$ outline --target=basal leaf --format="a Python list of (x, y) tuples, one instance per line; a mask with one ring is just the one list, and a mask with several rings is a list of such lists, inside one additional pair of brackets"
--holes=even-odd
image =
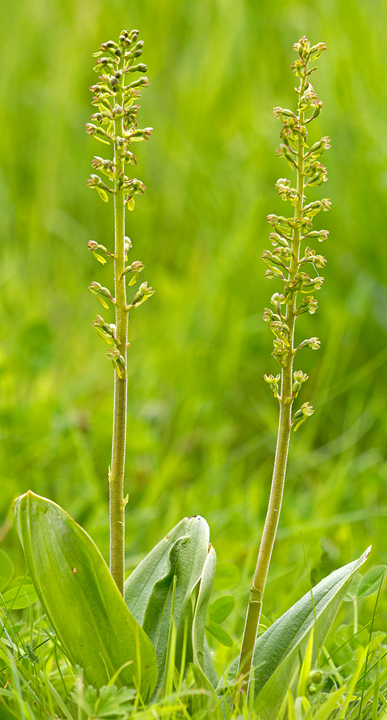
[[(205, 566), (207, 567), (206, 580), (206, 594), (208, 589), (208, 584), (212, 585), (214, 567), (210, 573), (211, 558), (215, 558), (215, 553), (209, 546), (209, 529), (205, 520), (199, 516), (184, 519), (159, 543), (150, 552), (128, 578), (125, 584), (125, 600), (130, 610), (153, 642), (156, 652), (159, 669), (159, 677), (156, 692), (160, 690), (163, 684), (172, 613), (176, 635), (175, 658), (176, 667), (180, 670), (183, 655), (185, 652), (185, 669), (193, 659), (193, 644), (195, 643), (199, 653), (203, 652), (206, 659), (201, 658), (201, 669), (212, 670), (212, 680), (216, 682), (210, 654), (204, 639), (204, 626), (201, 622), (203, 608), (207, 609), (209, 596), (205, 601), (199, 589)], [(200, 597), (200, 608), (194, 624), (195, 608)], [(200, 634), (202, 632), (203, 648), (201, 647)], [(184, 642), (186, 646), (183, 653)]]
[(12, 580), (14, 572), (14, 566), (12, 562), (8, 556), (4, 551), (0, 549), (0, 593), (4, 590)]
[[(352, 577), (367, 558), (369, 551), (365, 552), (359, 559), (333, 572), (312, 589), (313, 602), (309, 591), (301, 599), (260, 636), (256, 644), (253, 659), (254, 665), (264, 662), (255, 674), (255, 690), (256, 694), (255, 707), (258, 711), (264, 712), (267, 718), (276, 718), (289, 680), (299, 662), (299, 655), (304, 656), (311, 628), (315, 629), (314, 638), (313, 659), (317, 654), (317, 643), (320, 650), (348, 588)], [(316, 628), (315, 617), (318, 623)]]
[(193, 518), (184, 518), (156, 545), (133, 571), (126, 581), (124, 592), (125, 601), (137, 622), (142, 625), (147, 605), (155, 585), (159, 580), (167, 574), (169, 562), (169, 556), (172, 548), (178, 539), (187, 535), (192, 524)]
[(96, 545), (83, 529), (62, 509), (51, 501), (29, 492), (15, 500), (15, 510), (18, 532), (23, 545), (28, 569), (39, 598), (62, 644), (72, 663), (83, 666), (87, 682), (98, 687), (105, 685), (118, 670), (123, 667), (115, 682), (120, 685), (138, 685), (145, 699), (149, 698), (157, 682), (157, 662), (151, 642), (128, 609), (113, 580), (109, 570)]
[[(275, 720), (280, 708), (290, 681), (299, 661), (300, 654), (304, 656), (310, 632), (314, 626), (314, 641), (313, 659), (317, 653), (317, 643), (320, 650), (339, 607), (348, 589), (354, 575), (368, 557), (369, 549), (358, 559), (333, 572), (312, 589), (313, 602), (309, 591), (259, 637), (256, 643), (253, 658), (255, 684), (255, 709), (269, 720)], [(236, 677), (239, 659), (231, 665), (230, 679)]]
[(201, 670), (215, 689), (218, 683), (218, 679), (212, 659), (211, 653), (208, 646), (205, 635), (206, 620), (208, 607), (213, 585), (216, 567), (216, 553), (211, 545), (204, 566), (202, 576), (200, 580), (193, 619), (192, 632), (193, 661)]

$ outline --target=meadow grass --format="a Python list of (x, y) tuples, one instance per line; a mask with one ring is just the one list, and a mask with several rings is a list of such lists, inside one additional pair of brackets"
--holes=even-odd
[[(279, 138), (271, 107), (291, 104), (292, 89), (283, 79), (293, 41), (305, 33), (314, 43), (324, 39), (329, 50), (319, 68), (318, 89), (325, 102), (321, 130), (333, 139), (328, 164), (333, 211), (323, 220), (331, 235), (324, 248), (329, 264), (319, 314), (310, 321), (322, 342), (308, 388), (316, 413), (296, 436), (290, 454), (286, 496), (263, 609), (271, 621), (309, 589), (303, 548), (314, 580), (357, 556), (373, 542), (369, 565), (386, 562), (386, 325), (386, 96), (385, 5), (380, 1), (261, 2), (224, 0), (182, 4), (174, 0), (140, 2), (69, 0), (21, 0), (7, 8), (0, 31), (4, 58), (1, 76), (2, 117), (0, 186), (2, 338), (0, 388), (1, 540), (22, 574), (24, 565), (10, 510), (14, 497), (30, 488), (57, 501), (86, 529), (108, 557), (106, 468), (110, 452), (111, 382), (97, 338), (90, 328), (96, 307), (86, 288), (95, 275), (95, 265), (85, 246), (90, 239), (103, 243), (110, 237), (111, 217), (101, 215), (98, 201), (86, 187), (91, 151), (83, 130), (89, 114), (90, 57), (100, 41), (127, 26), (138, 26), (146, 43), (151, 85), (142, 101), (144, 124), (158, 125), (151, 144), (144, 146), (140, 165), (148, 193), (138, 204), (129, 229), (158, 294), (132, 325), (128, 452), (127, 571), (184, 515), (201, 514), (208, 520), (219, 561), (235, 562), (242, 570), (229, 631), (239, 638), (259, 532), (265, 515), (278, 412), (261, 376), (276, 369), (269, 357), (271, 342), (261, 317), (270, 287), (263, 281), (261, 254), (267, 239), (266, 213), (283, 210), (272, 184), (282, 172), (272, 152)], [(387, 600), (381, 592), (374, 629), (385, 628)], [(363, 625), (372, 617), (373, 598), (364, 600)], [(230, 650), (217, 648), (219, 663), (231, 661)], [(306, 353), (302, 368), (308, 373), (310, 360)]]

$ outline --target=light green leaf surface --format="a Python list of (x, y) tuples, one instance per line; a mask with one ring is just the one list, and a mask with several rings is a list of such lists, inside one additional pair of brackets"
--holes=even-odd
[(207, 631), (211, 633), (221, 644), (227, 647), (232, 647), (233, 641), (231, 637), (224, 628), (220, 625), (214, 622), (210, 621), (206, 626)]
[(22, 609), (28, 607), (35, 602), (39, 598), (33, 585), (29, 584), (29, 585), (26, 584), (21, 586), (10, 589), (5, 592), (0, 599), (1, 604), (6, 605), (9, 610)]
[(357, 597), (357, 592), (358, 588), (363, 576), (359, 573), (356, 573), (353, 578), (350, 584), (347, 592), (343, 599), (344, 602), (353, 602)]
[(149, 698), (157, 682), (157, 662), (151, 642), (128, 609), (113, 580), (106, 564), (96, 545), (83, 529), (62, 509), (51, 501), (29, 492), (15, 500), (15, 514), (19, 536), (22, 542), (28, 569), (38, 595), (72, 663), (82, 666), (88, 683), (98, 686), (106, 685), (109, 680), (125, 663), (129, 663), (118, 676), (115, 683), (132, 686), (138, 683), (144, 698)]
[(218, 679), (207, 642), (205, 635), (206, 617), (214, 580), (216, 568), (216, 553), (211, 545), (205, 562), (196, 600), (192, 629), (193, 661), (201, 670), (215, 689), (218, 683)]
[(14, 573), (14, 566), (12, 562), (8, 556), (4, 551), (0, 549), (0, 592), (2, 592), (8, 585), (11, 581)]
[[(347, 592), (353, 576), (365, 561), (369, 553), (369, 549), (358, 559), (333, 572), (312, 589), (313, 603), (310, 591), (306, 594), (259, 637), (256, 643), (253, 658), (255, 685), (255, 709), (269, 720), (275, 719), (278, 713), (291, 677), (299, 661), (299, 655), (304, 656), (310, 632), (314, 626), (315, 630), (313, 658), (317, 655), (317, 642), (320, 650), (340, 605)], [(235, 678), (239, 660), (232, 664), (230, 675)], [(317, 621), (316, 629), (315, 617)]]
[(386, 565), (380, 565), (368, 571), (361, 579), (356, 592), (356, 598), (359, 599), (367, 597), (377, 592), (383, 582), (387, 569)]
[(220, 624), (224, 622), (228, 617), (234, 608), (235, 606), (235, 597), (232, 595), (226, 595), (218, 598), (212, 603), (209, 610), (210, 616), (210, 620), (215, 623)]
[[(176, 631), (175, 663), (179, 671), (182, 659), (186, 623), (185, 669), (193, 659), (193, 644), (195, 643), (197, 661), (202, 670), (206, 669), (212, 676), (212, 681), (216, 683), (216, 677), (209, 651), (205, 644), (203, 614), (207, 609), (215, 568), (215, 554), (209, 545), (209, 526), (201, 516), (184, 518), (161, 542), (156, 545), (129, 577), (125, 584), (125, 600), (133, 615), (142, 626), (154, 644), (159, 667), (158, 692), (162, 686), (167, 653), (172, 607), (173, 586), (175, 581), (175, 592), (173, 614)], [(200, 590), (205, 566), (205, 592)], [(199, 600), (199, 610), (194, 614)], [(203, 648), (200, 638), (202, 632)]]

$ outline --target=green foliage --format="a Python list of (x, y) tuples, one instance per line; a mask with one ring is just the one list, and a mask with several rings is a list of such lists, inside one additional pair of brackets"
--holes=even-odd
[(151, 643), (126, 606), (97, 547), (83, 529), (78, 525), (56, 504), (30, 492), (15, 501), (15, 512), (19, 535), (22, 542), (28, 569), (39, 597), (72, 663), (83, 666), (88, 681), (100, 687), (116, 674), (119, 684), (137, 685), (146, 700), (152, 694), (157, 680), (157, 668), (155, 655)]
[(6, 553), (2, 550), (0, 550), (0, 592), (2, 592), (12, 580), (14, 573), (14, 566), (11, 560)]
[(216, 557), (213, 549), (209, 544), (209, 529), (205, 520), (198, 516), (184, 519), (161, 540), (141, 562), (126, 581), (124, 597), (128, 607), (151, 639), (157, 655), (159, 674), (156, 691), (160, 692), (163, 687), (167, 664), (167, 655), (171, 640), (171, 623), (173, 624), (175, 635), (173, 649), (176, 667), (184, 676), (188, 665), (194, 658), (200, 668), (209, 675), (209, 679), (216, 685), (217, 678), (208, 649), (204, 645), (205, 619), (215, 574)]
[[(369, 549), (357, 560), (333, 572), (305, 595), (259, 637), (255, 645), (253, 658), (255, 707), (271, 719), (275, 720), (283, 702), (287, 689), (291, 687), (294, 674), (298, 664), (300, 653), (307, 657), (310, 644), (311, 630), (315, 635), (314, 639), (313, 658), (317, 658), (341, 603), (355, 574), (368, 557)], [(235, 662), (231, 670), (235, 678), (237, 670), (237, 662)], [(301, 687), (306, 685), (301, 673)]]
[[(152, 83), (143, 107), (144, 118), (159, 118), (153, 154), (144, 153), (144, 175), (153, 195), (131, 220), (131, 236), (142, 233), (144, 260), (156, 257), (151, 276), (159, 291), (157, 303), (146, 305), (141, 330), (133, 319), (131, 383), (135, 391), (129, 410), (128, 458), (131, 490), (126, 559), (128, 569), (189, 509), (208, 518), (220, 557), (234, 562), (237, 605), (228, 629), (239, 638), (255, 539), (263, 518), (276, 423), (269, 394), (256, 381), (266, 369), (268, 350), (259, 313), (268, 289), (256, 282), (267, 195), (275, 177), (272, 154), (274, 134), (267, 117), (273, 102), (289, 103), (282, 76), (292, 38), (305, 32), (326, 39), (330, 56), (320, 74), (326, 121), (335, 149), (329, 164), (334, 212), (327, 223), (334, 243), (327, 250), (330, 274), (316, 328), (327, 353), (316, 360), (311, 392), (316, 412), (291, 454), (288, 489), (292, 501), (285, 506), (266, 597), (268, 625), (301, 595), (306, 587), (302, 542), (314, 575), (319, 578), (359, 552), (372, 536), (376, 563), (386, 563), (384, 518), (386, 353), (384, 345), (386, 296), (384, 231), (385, 223), (385, 129), (384, 8), (381, 3), (263, 2), (257, 15), (256, 2), (209, 2), (206, 6), (152, 1), (145, 5), (131, 4), (129, 21), (141, 27), (153, 55)], [(4, 105), (0, 186), (3, 241), (1, 245), (3, 324), (0, 419), (2, 483), (1, 534), (20, 574), (24, 571), (9, 512), (13, 498), (31, 486), (61, 503), (88, 530), (107, 557), (108, 543), (105, 479), (111, 390), (96, 343), (85, 331), (92, 307), (82, 288), (92, 280), (90, 259), (82, 249), (91, 236), (105, 249), (111, 236), (110, 216), (97, 222), (97, 194), (82, 191), (89, 155), (80, 131), (87, 114), (88, 55), (107, 29), (115, 37), (127, 8), (121, 0), (67, 3), (21, 0), (9, 7), (0, 31), (6, 60), (0, 80)], [(52, 640), (37, 651), (45, 671), (40, 675), (31, 661), (7, 654), (9, 672), (4, 679), (0, 715), (19, 718), (80, 717), (68, 694), (76, 681), (63, 662), (56, 664)], [(325, 678), (315, 698), (314, 713), (322, 720), (348, 692), (356, 644), (368, 642), (344, 625), (330, 640), (329, 652), (337, 651), (333, 668), (321, 657)], [(384, 714), (386, 689), (385, 658), (374, 647), (361, 713), (358, 702), (362, 691), (358, 682), (349, 707), (350, 717)], [(160, 716), (188, 715), (223, 717), (212, 696), (196, 696), (191, 692), (153, 707)], [(16, 615), (18, 625), (9, 630), (14, 644), (31, 641), (28, 610)], [(213, 645), (218, 667), (232, 660), (229, 650)], [(359, 601), (359, 614), (367, 624), (370, 606), (368, 597)], [(34, 647), (42, 623), (35, 605)], [(343, 608), (339, 622), (348, 621), (348, 607)], [(102, 266), (101, 287), (109, 283)], [(381, 624), (386, 600), (382, 594), (380, 619)]]

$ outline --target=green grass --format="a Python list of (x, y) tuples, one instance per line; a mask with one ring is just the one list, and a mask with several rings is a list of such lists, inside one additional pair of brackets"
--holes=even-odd
[[(252, 698), (248, 698), (240, 713), (232, 709), (230, 690), (226, 686), (223, 695), (195, 688), (194, 677), (190, 669), (184, 681), (169, 663), (164, 689), (160, 698), (146, 705), (137, 690), (124, 688), (117, 690), (113, 678), (108, 687), (98, 690), (85, 686), (81, 669), (72, 667), (63, 653), (52, 629), (37, 605), (21, 612), (3, 613), (1, 624), (0, 654), (2, 686), (0, 690), (0, 717), (4, 720), (45, 720), (49, 717), (64, 720), (102, 720), (106, 718), (129, 720), (151, 720), (165, 717), (171, 720), (237, 719), (256, 720), (263, 717), (253, 710)], [(293, 704), (301, 720), (320, 720), (324, 718), (353, 720), (357, 718), (367, 720), (385, 717), (387, 705), (387, 654), (384, 642), (385, 634), (372, 630), (373, 613), (368, 627), (361, 627), (355, 636), (350, 622), (341, 624), (321, 653), (319, 664), (319, 672), (304, 659), (294, 677), (279, 717), (292, 719)], [(235, 652), (235, 646), (223, 653), (216, 652), (215, 656), (224, 669)]]
[[(270, 355), (272, 338), (260, 316), (275, 285), (265, 280), (261, 253), (267, 242), (266, 214), (284, 211), (272, 185), (285, 169), (274, 156), (280, 125), (272, 116), (272, 107), (292, 103), (291, 44), (305, 33), (313, 42), (324, 41), (329, 49), (320, 60), (316, 86), (325, 106), (314, 133), (330, 134), (333, 148), (326, 157), (331, 182), (323, 189), (334, 205), (323, 223), (331, 232), (323, 250), (328, 259), (318, 315), (303, 321), (303, 333), (320, 336), (322, 351), (299, 358), (311, 378), (301, 397), (315, 405), (315, 416), (293, 436), (283, 512), (263, 610), (271, 621), (308, 590), (303, 544), (315, 579), (356, 557), (372, 542), (369, 566), (387, 562), (385, 543), (387, 515), (386, 401), (387, 255), (386, 7), (382, 0), (259, 0), (210, 0), (206, 2), (95, 0), (20, 0), (6, 8), (0, 30), (3, 59), (1, 74), (0, 199), (2, 340), (0, 354), (0, 538), (22, 574), (25, 566), (10, 511), (14, 497), (30, 488), (53, 499), (83, 524), (106, 556), (108, 552), (107, 471), (110, 456), (112, 371), (91, 325), (97, 308), (87, 288), (91, 280), (109, 281), (85, 248), (88, 240), (111, 243), (111, 205), (105, 208), (86, 186), (95, 145), (83, 131), (91, 110), (88, 86), (94, 82), (91, 54), (101, 41), (116, 36), (123, 27), (138, 27), (145, 41), (144, 56), (151, 85), (142, 99), (142, 122), (156, 128), (150, 142), (139, 146), (137, 175), (148, 187), (127, 225), (156, 296), (131, 319), (128, 458), (127, 571), (184, 515), (201, 514), (208, 520), (219, 560), (231, 560), (242, 568), (242, 579), (236, 590), (238, 603), (229, 630), (239, 638), (250, 579), (267, 502), (277, 423), (277, 407), (261, 376), (277, 369)], [(385, 629), (387, 601), (382, 591), (374, 629)], [(42, 668), (53, 656), (52, 644), (43, 647)], [(372, 613), (372, 599), (364, 601), (364, 624)], [(222, 665), (231, 659), (228, 649), (216, 651)]]

